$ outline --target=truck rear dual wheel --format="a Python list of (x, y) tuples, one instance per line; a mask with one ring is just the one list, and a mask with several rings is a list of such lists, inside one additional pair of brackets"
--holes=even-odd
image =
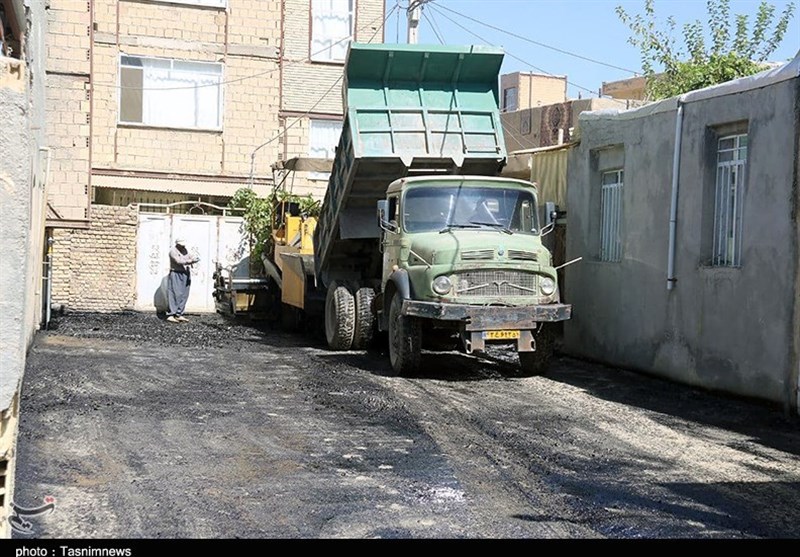
[(420, 367), (422, 338), (420, 321), (417, 317), (405, 316), (401, 313), (403, 300), (400, 295), (395, 294), (390, 302), (388, 331), (389, 335), (389, 351), (391, 366), (395, 375), (402, 376), (410, 376), (417, 373)]
[(545, 323), (541, 329), (534, 337), (536, 350), (532, 352), (518, 352), (521, 375), (530, 377), (543, 375), (548, 370), (554, 353), (555, 339), (554, 330), (550, 324)]
[(356, 325), (355, 299), (351, 291), (344, 282), (333, 281), (327, 291), (324, 316), (326, 340), (329, 347), (333, 350), (350, 350), (353, 344)]
[(375, 290), (371, 287), (359, 287), (355, 294), (355, 307), (356, 319), (353, 343), (352, 345), (354, 349), (365, 349), (369, 348), (373, 341), (376, 325), (375, 316), (373, 310), (373, 302), (375, 298)]

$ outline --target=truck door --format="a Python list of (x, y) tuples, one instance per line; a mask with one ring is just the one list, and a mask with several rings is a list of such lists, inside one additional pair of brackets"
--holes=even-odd
[(399, 195), (393, 195), (388, 198), (388, 209), (386, 219), (393, 227), (394, 232), (385, 229), (382, 234), (381, 244), (383, 255), (382, 285), (385, 285), (387, 278), (392, 272), (393, 265), (399, 265), (400, 244), (399, 201)]

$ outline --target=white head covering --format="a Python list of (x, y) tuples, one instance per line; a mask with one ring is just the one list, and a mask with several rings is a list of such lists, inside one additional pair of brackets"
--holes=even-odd
[(180, 236), (175, 239), (175, 244), (181, 245), (185, 245), (185, 238), (184, 240), (182, 236), (181, 238)]

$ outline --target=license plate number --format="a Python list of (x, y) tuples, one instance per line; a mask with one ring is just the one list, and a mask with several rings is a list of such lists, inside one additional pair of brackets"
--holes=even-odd
[(518, 339), (520, 336), (520, 330), (498, 330), (496, 331), (484, 331), (482, 334), (482, 338), (485, 340), (505, 340)]

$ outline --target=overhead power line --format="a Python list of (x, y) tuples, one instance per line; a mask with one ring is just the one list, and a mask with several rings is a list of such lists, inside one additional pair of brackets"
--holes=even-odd
[[(437, 3), (435, 7), (452, 13), (478, 24), (532, 44), (573, 57), (611, 68), (627, 72), (633, 74), (638, 75), (642, 72), (621, 67), (559, 48), (533, 40), (528, 37), (521, 35), (484, 22), (451, 9)], [(435, 5), (430, 4), (431, 8)]]
[[(450, 17), (446, 13), (439, 12), (440, 15), (466, 32), (472, 35), (488, 45), (493, 45), (493, 43), (464, 26)], [(556, 75), (536, 66), (504, 49), (504, 54), (510, 57), (541, 73), (551, 76), (555, 76)], [(567, 79), (566, 82), (575, 87), (586, 91), (592, 94), (596, 94), (596, 91), (582, 86)], [(436, 8), (439, 6), (437, 5), (431, 5), (431, 7)]]
[(444, 45), (445, 43), (444, 39), (443, 39), (441, 34), (440, 34), (431, 18), (429, 18), (427, 14), (424, 10), (422, 13), (423, 18), (430, 24), (433, 31), (440, 44)]

